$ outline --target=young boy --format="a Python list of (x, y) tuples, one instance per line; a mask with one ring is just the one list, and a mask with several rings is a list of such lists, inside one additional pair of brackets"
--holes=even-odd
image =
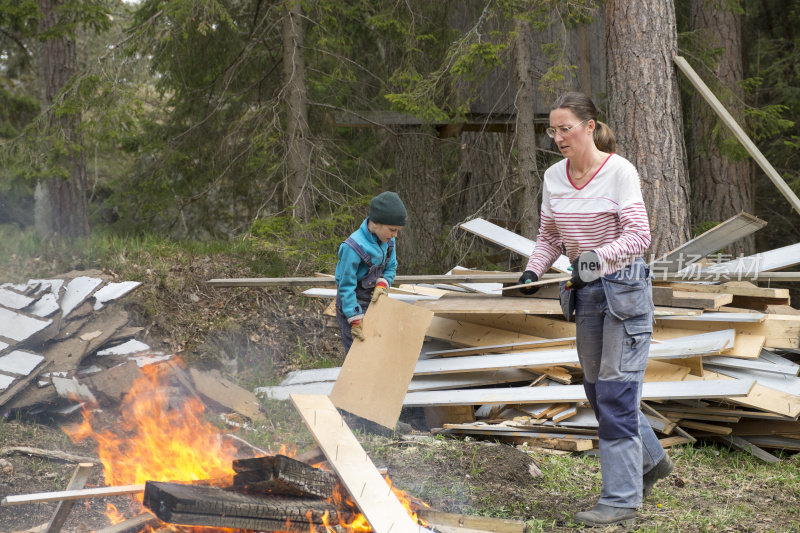
[(395, 277), (397, 265), (395, 246), (395, 239), (401, 227), (405, 226), (407, 214), (404, 204), (396, 193), (387, 191), (375, 196), (370, 203), (369, 216), (354, 233), (340, 245), (335, 275), (337, 286), (336, 310), (345, 352), (349, 351), (354, 339), (364, 340), (361, 322), (370, 303), (376, 301), (381, 294), (386, 294)]

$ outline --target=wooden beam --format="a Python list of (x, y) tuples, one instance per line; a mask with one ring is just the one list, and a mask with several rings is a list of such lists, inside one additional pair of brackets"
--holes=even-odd
[(328, 397), (312, 395), (292, 395), (291, 399), (317, 443), (364, 515), (375, 533), (428, 531), (413, 521), (400, 502), (393, 493), (367, 454), (348, 427), (335, 407)]
[(138, 494), (144, 491), (145, 484), (134, 484), (136, 485), (116, 486), (94, 488), (48, 492), (6, 496), (2, 501), (2, 505), (16, 505), (34, 503), (54, 502), (121, 495)]
[(743, 438), (731, 435), (719, 436), (719, 440), (733, 447), (749, 453), (759, 459), (768, 463), (775, 463), (780, 462), (780, 459)]
[[(59, 501), (55, 511), (45, 529), (45, 533), (58, 533), (68, 517), (74, 505), (74, 500), (68, 500), (66, 501)], [(72, 477), (68, 483), (66, 489), (69, 490), (83, 489), (89, 477), (91, 470), (94, 465), (93, 463), (79, 463), (73, 473)]]
[(719, 100), (692, 67), (683, 57), (676, 55), (674, 60), (679, 69), (684, 73), (692, 84), (709, 104), (748, 152), (755, 160), (773, 183), (796, 211), (800, 214), (800, 200), (782, 178)]

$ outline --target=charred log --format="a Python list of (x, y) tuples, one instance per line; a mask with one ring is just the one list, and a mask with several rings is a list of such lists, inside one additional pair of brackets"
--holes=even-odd
[(328, 499), (332, 496), (336, 482), (336, 478), (332, 473), (315, 468), (307, 464), (283, 455), (273, 455), (233, 461), (233, 468), (236, 473), (233, 481), (234, 487), (247, 492), (258, 492), (268, 494), (292, 496), (308, 496)]
[(208, 526), (270, 531), (309, 531), (309, 524), (322, 525), (325, 521), (336, 526), (342, 518), (336, 508), (326, 501), (319, 499), (250, 495), (212, 486), (148, 481), (145, 486), (143, 504), (164, 522), (182, 525)]

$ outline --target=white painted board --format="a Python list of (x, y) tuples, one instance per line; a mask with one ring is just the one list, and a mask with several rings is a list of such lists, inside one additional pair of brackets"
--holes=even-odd
[(0, 305), (9, 308), (18, 310), (23, 309), (34, 302), (34, 298), (21, 294), (15, 291), (2, 288), (0, 288)]
[[(533, 252), (535, 245), (535, 241), (524, 237), (492, 223), (481, 218), (476, 218), (460, 225), (461, 228), (477, 235), (489, 241), (511, 250), (528, 259)], [(553, 269), (563, 272), (567, 272), (571, 264), (569, 260), (566, 256), (562, 255), (553, 264)]]
[(713, 265), (709, 265), (704, 268), (704, 272), (708, 273), (721, 272), (742, 274), (743, 279), (747, 279), (747, 274), (753, 274), (761, 272), (767, 272), (800, 264), (800, 243), (760, 253), (726, 262)]
[(31, 352), (20, 350), (16, 350), (1, 357), (0, 358), (0, 371), (11, 374), (17, 374), (23, 376), (27, 376), (44, 360), (43, 356)]
[(16, 378), (2, 374), (0, 374), (0, 391), (6, 390), (15, 380)]
[(45, 293), (29, 307), (26, 311), (37, 316), (44, 317), (49, 317), (61, 309), (56, 295), (52, 293)]
[(61, 300), (62, 317), (65, 318), (79, 305), (85, 301), (86, 299), (103, 281), (100, 279), (87, 276), (79, 276), (70, 281), (66, 288), (63, 296)]
[(124, 282), (116, 282), (107, 284), (94, 293), (93, 297), (95, 300), (94, 310), (99, 310), (108, 302), (119, 298), (125, 295), (142, 284), (141, 282), (131, 281), (126, 281)]
[[(403, 405), (409, 407), (420, 406), (455, 405), (512, 404), (587, 401), (583, 385), (567, 385), (560, 387), (522, 387), (414, 392), (408, 392)], [(726, 398), (746, 396), (755, 384), (755, 379), (732, 379), (728, 380), (713, 380), (703, 381), (700, 387), (697, 382), (652, 382), (643, 384), (642, 400), (662, 399), (666, 400), (708, 398)]]
[(0, 336), (15, 340), (19, 342), (23, 341), (52, 324), (52, 319), (37, 318), (24, 315), (16, 312), (12, 310), (0, 307)]
[[(439, 298), (437, 296), (418, 294), (409, 294), (393, 293), (389, 292), (389, 297), (395, 300), (411, 303), (421, 300), (435, 300)], [(303, 294), (307, 296), (327, 298), (336, 298), (337, 289), (321, 288), (312, 288), (303, 291)]]
[(150, 346), (144, 343), (134, 339), (132, 339), (123, 343), (106, 349), (100, 350), (97, 353), (98, 356), (113, 355), (125, 355), (139, 353), (150, 349)]

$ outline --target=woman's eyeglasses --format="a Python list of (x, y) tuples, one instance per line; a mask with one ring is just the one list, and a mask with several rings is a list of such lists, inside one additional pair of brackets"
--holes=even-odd
[(545, 130), (547, 135), (551, 138), (554, 138), (557, 133), (562, 135), (564, 137), (570, 134), (571, 130), (580, 125), (592, 119), (586, 119), (573, 126), (567, 127), (560, 127), (556, 128), (550, 127)]

